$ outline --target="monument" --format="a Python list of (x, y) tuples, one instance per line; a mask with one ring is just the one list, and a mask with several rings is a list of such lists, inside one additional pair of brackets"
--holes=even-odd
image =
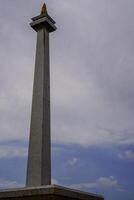
[(36, 59), (35, 64), (35, 70), (33, 91), (32, 110), (31, 118), (30, 135), (29, 146), (28, 161), (27, 172), (26, 187), (22, 188), (15, 189), (5, 190), (0, 191), (0, 200), (62, 200), (70, 200), (68, 199), (77, 200), (105, 200), (102, 196), (71, 189), (55, 185), (51, 185), (51, 152), (50, 129), (50, 89), (49, 54), (49, 33), (50, 33), (56, 30), (55, 21), (48, 15), (45, 3), (42, 8), (41, 13), (39, 16), (32, 18), (31, 26), (37, 33)]
[(26, 183), (27, 187), (32, 186), (51, 185), (51, 166), (50, 145), (50, 92), (49, 57), (49, 33), (55, 31), (56, 29), (54, 20), (47, 14), (47, 9), (45, 3), (42, 8), (40, 16), (32, 18), (31, 26), (37, 33), (37, 46), (36, 51), (35, 72), (33, 94), (32, 110), (31, 119), (30, 135), (29, 146), (28, 162), (27, 175), (27, 179)]

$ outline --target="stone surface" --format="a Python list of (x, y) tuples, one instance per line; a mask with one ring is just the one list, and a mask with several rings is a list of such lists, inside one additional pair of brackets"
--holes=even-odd
[(9, 200), (71, 200), (104, 200), (104, 199), (101, 195), (97, 195), (90, 193), (82, 192), (77, 190), (69, 189), (64, 187), (53, 185), (49, 185), (51, 186), (34, 187), (30, 188), (23, 188), (11, 190), (5, 190), (0, 192), (0, 200), (4, 200), (2, 199)]
[(49, 15), (45, 15), (43, 16), (39, 16), (32, 18), (33, 22), (31, 23), (30, 24), (33, 29), (38, 32), (38, 30), (43, 28), (43, 29), (45, 28), (48, 32), (52, 32), (56, 30), (55, 22)]
[(31, 24), (32, 28), (37, 31), (37, 41), (36, 54), (35, 69), (34, 82), (33, 91), (32, 110), (31, 119), (30, 134), (29, 147), (28, 160), (27, 175), (26, 186), (29, 187), (33, 186), (50, 185), (51, 183), (51, 153), (50, 148), (51, 150), (50, 133), (50, 86), (49, 63), (49, 32), (55, 31), (56, 27), (54, 25), (55, 22), (47, 15), (43, 16), (38, 16), (35, 18), (33, 18), (33, 22)]

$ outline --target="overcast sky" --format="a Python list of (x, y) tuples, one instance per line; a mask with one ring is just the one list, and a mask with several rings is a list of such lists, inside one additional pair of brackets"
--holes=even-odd
[[(134, 0), (46, 0), (49, 14), (56, 21), (57, 31), (51, 34), (50, 40), (51, 66), (51, 95), (52, 127), (52, 162), (53, 182), (91, 192), (98, 192), (104, 195), (107, 200), (127, 199), (132, 200), (134, 195), (133, 189), (134, 181), (134, 124), (133, 122), (134, 116), (134, 27), (133, 22), (134, 14), (133, 10), (134, 6)], [(30, 18), (39, 14), (43, 1), (35, 0), (0, 0), (0, 187), (15, 187), (23, 185), (25, 181), (25, 177), (30, 120), (35, 55), (36, 39), (36, 33), (29, 27)]]

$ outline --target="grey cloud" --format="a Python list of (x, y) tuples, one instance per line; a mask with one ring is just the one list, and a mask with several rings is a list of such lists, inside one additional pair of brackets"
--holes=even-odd
[[(71, 1), (60, 0), (56, 1), (52, 0), (47, 0), (48, 10), (57, 23), (58, 30), (51, 35), (51, 85), (52, 107), (52, 137), (54, 142), (67, 144), (74, 143), (87, 146), (97, 144), (118, 144), (128, 142), (134, 143), (133, 124), (134, 110), (134, 101), (133, 83), (134, 77), (133, 62), (134, 47), (133, 40), (134, 31), (133, 22), (133, 10), (134, 2), (131, 0), (126, 1), (124, 0), (104, 0), (100, 1), (94, 0), (69, 0)], [(0, 78), (0, 112), (1, 126), (6, 123), (7, 128), (1, 129), (1, 140), (9, 138), (12, 139), (25, 139), (28, 137), (30, 117), (30, 111), (32, 92), (32, 86), (34, 66), (35, 45), (36, 35), (29, 26), (30, 18), (39, 13), (40, 6), (44, 2), (35, 0), (31, 1), (6, 0), (0, 3)], [(114, 134), (110, 134), (109, 130), (113, 130)]]

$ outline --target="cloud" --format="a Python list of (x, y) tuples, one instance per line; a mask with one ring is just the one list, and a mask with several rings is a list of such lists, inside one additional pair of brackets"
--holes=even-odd
[(134, 160), (134, 151), (132, 150), (127, 150), (118, 154), (118, 158), (125, 160)]
[(53, 178), (52, 180), (52, 184), (56, 185), (60, 185), (58, 180)]
[[(100, 2), (96, 1), (84, 1), (82, 8), (84, 11), (77, 25), (75, 17), (80, 14), (78, 6), (76, 10), (74, 0), (72, 4), (62, 2), (67, 9), (68, 10), (74, 11), (75, 15), (70, 23), (65, 26), (64, 25), (63, 21), (60, 21), (64, 28), (61, 28), (63, 38), (59, 37), (59, 39), (68, 42), (60, 42), (57, 50), (62, 49), (59, 54), (54, 54), (59, 56), (52, 61), (52, 65), (57, 66), (53, 68), (52, 77), (52, 98), (53, 106), (52, 115), (53, 125), (52, 129), (53, 135), (53, 139), (55, 143), (73, 144), (79, 144), (83, 146), (88, 146), (95, 145), (99, 146), (110, 145), (119, 145), (134, 144), (133, 110), (133, 82), (134, 78), (132, 73), (133, 69), (133, 57), (132, 53), (134, 49), (131, 43), (134, 30), (129, 25), (133, 14), (132, 9), (130, 9), (132, 13), (128, 12), (129, 5), (131, 8), (132, 1), (125, 3), (125, 1), (116, 3), (103, 1)], [(75, 25), (75, 32), (68, 33), (72, 24)], [(79, 30), (81, 27), (86, 30), (84, 33)], [(125, 30), (127, 29), (132, 37), (130, 38)], [(85, 27), (86, 21), (90, 28)], [(68, 16), (64, 8), (64, 10), (65, 16)], [(124, 12), (128, 14), (124, 16)]]
[[(133, 122), (134, 114), (134, 94), (133, 90), (134, 80), (134, 72), (133, 68), (134, 58), (133, 54), (134, 50), (133, 42), (134, 29), (132, 25), (134, 16), (133, 9), (134, 4), (131, 0), (125, 1), (115, 1), (79, 0), (68, 1), (62, 0), (57, 1), (51, 0), (46, 2), (48, 6), (49, 11), (57, 22), (58, 29), (55, 33), (51, 35), (51, 80), (52, 124), (52, 139), (55, 144), (77, 144), (86, 147), (94, 145), (101, 146), (134, 144), (134, 126)], [(30, 115), (32, 92), (32, 87), (34, 68), (34, 62), (36, 35), (29, 26), (30, 18), (38, 13), (41, 6), (37, 0), (33, 0), (32, 3), (25, 0), (21, 2), (14, 0), (11, 2), (7, 1), (0, 3), (1, 10), (0, 15), (0, 23), (1, 27), (0, 34), (0, 125), (0, 141), (24, 140), (28, 140), (30, 121)]]
[(97, 182), (99, 186), (104, 187), (117, 187), (118, 186), (118, 182), (117, 179), (116, 179), (112, 176), (108, 177), (100, 177)]
[(75, 157), (73, 158), (69, 160), (68, 160), (67, 164), (71, 166), (72, 166), (76, 165), (79, 160), (80, 159)]
[(19, 183), (15, 181), (7, 180), (0, 179), (0, 189), (13, 188), (24, 187), (24, 185)]
[(0, 145), (0, 159), (7, 158), (22, 157), (26, 157), (28, 153), (27, 152), (27, 148), (25, 147), (10, 145)]
[(74, 184), (69, 187), (71, 187), (77, 189), (84, 190), (82, 189), (88, 190), (86, 189), (101, 188), (112, 188), (118, 190), (121, 188), (119, 184), (117, 179), (115, 177), (111, 176), (109, 177), (101, 177), (94, 182), (88, 183), (84, 183)]

